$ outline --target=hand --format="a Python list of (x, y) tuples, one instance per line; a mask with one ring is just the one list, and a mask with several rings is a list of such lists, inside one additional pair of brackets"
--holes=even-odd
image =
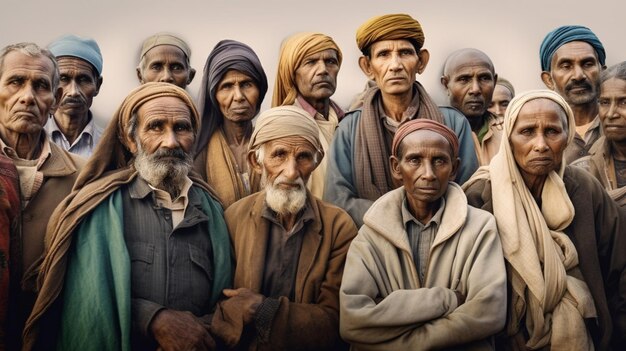
[(215, 350), (216, 346), (215, 342), (209, 332), (209, 326), (202, 323), (202, 321), (189, 312), (165, 309), (158, 312), (153, 319), (150, 325), (151, 330), (161, 350), (166, 351), (189, 350)]
[(226, 297), (237, 302), (243, 311), (243, 319), (245, 324), (248, 324), (253, 321), (256, 316), (257, 310), (260, 304), (264, 301), (265, 297), (261, 294), (255, 293), (249, 289), (245, 288), (240, 288), (238, 289), (224, 289), (223, 292)]

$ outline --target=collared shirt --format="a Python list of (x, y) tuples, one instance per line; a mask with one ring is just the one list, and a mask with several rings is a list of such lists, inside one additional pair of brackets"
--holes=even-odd
[(89, 112), (89, 121), (85, 127), (71, 145), (60, 129), (53, 115), (50, 116), (44, 128), (46, 132), (51, 138), (53, 142), (69, 152), (76, 154), (85, 158), (89, 158), (93, 152), (93, 150), (98, 143), (101, 137), (103, 131), (95, 122), (90, 110)]
[(170, 194), (163, 190), (156, 188), (149, 184), (148, 184), (155, 194), (155, 198), (159, 206), (164, 207), (172, 211), (172, 221), (174, 229), (182, 220), (186, 209), (188, 204), (188, 192), (192, 185), (192, 181), (187, 177), (185, 177), (185, 181), (179, 195), (176, 199), (172, 200)]
[(4, 155), (12, 159), (18, 171), (20, 184), (20, 190), (22, 201), (22, 207), (25, 208), (30, 200), (36, 195), (43, 183), (44, 177), (40, 169), (50, 155), (51, 151), (48, 138), (45, 133), (41, 133), (40, 145), (41, 149), (40, 156), (36, 159), (30, 160), (20, 158), (15, 150), (4, 143), (4, 141), (0, 138), (0, 146)]
[[(326, 118), (320, 113), (310, 104), (306, 101), (304, 97), (298, 94), (294, 104), (304, 110), (309, 114), (316, 120), (330, 120), (330, 118)], [(338, 120), (340, 120), (344, 117), (345, 113), (333, 100), (329, 100), (329, 114), (333, 112), (336, 114)]]
[(425, 282), (425, 277), (428, 267), (429, 256), (431, 247), (440, 225), (445, 206), (445, 200), (443, 196), (441, 198), (441, 203), (439, 208), (426, 225), (417, 220), (410, 212), (407, 198), (405, 193), (402, 205), (402, 217), (413, 255), (413, 258), (422, 286)]
[(150, 324), (155, 314), (164, 308), (190, 312), (199, 317), (210, 313), (210, 293), (213, 283), (213, 251), (207, 225), (208, 217), (203, 211), (198, 189), (192, 187), (188, 194), (188, 204), (182, 222), (174, 228), (171, 210), (159, 204), (155, 193), (142, 177), (137, 177), (134, 181), (127, 185), (122, 193), (124, 221), (124, 235), (131, 262), (131, 311), (133, 330), (133, 344), (140, 349), (155, 348), (150, 331)]
[(314, 220), (315, 215), (307, 200), (304, 208), (301, 210), (295, 223), (291, 230), (286, 230), (279, 221), (275, 212), (274, 213), (266, 204), (262, 213), (262, 217), (268, 220), (270, 224), (262, 286), (262, 294), (271, 298), (277, 298), (281, 296), (288, 297), (290, 301), (294, 301), (295, 297), (295, 281), (299, 258), (303, 240), (303, 234), (306, 230), (305, 226)]
[(573, 162), (573, 161), (589, 154), (589, 151), (594, 143), (603, 135), (601, 128), (600, 120), (598, 116), (596, 116), (593, 121), (591, 125), (583, 137), (582, 137), (576, 133), (572, 142), (568, 145), (564, 151), (564, 159), (567, 165)]

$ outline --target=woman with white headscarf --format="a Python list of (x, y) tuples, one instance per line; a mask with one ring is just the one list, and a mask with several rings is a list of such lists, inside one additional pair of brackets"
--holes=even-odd
[(585, 172), (565, 165), (563, 161), (563, 151), (574, 137), (574, 114), (561, 96), (550, 90), (538, 90), (523, 93), (513, 99), (506, 112), (504, 127), (507, 138), (503, 138), (499, 151), (488, 166), (480, 168), (463, 187), (471, 205), (490, 211), (495, 216), (504, 251), (509, 279), (508, 319), (502, 346), (509, 350), (525, 349), (578, 350), (608, 349), (620, 345), (626, 334), (626, 213), (613, 202), (598, 182)]

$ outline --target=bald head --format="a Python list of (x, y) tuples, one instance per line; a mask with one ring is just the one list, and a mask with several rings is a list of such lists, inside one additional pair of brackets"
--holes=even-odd
[(477, 49), (469, 48), (465, 48), (456, 51), (449, 55), (445, 62), (441, 82), (447, 91), (450, 105), (460, 110), (469, 120), (481, 118), (487, 113), (487, 109), (490, 104), (497, 77), (492, 61), (485, 53)]

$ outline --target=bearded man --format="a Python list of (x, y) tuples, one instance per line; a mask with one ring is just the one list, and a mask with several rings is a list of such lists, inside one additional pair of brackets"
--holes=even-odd
[(248, 158), (251, 168), (262, 176), (261, 182), (264, 190), (240, 200), (229, 207), (225, 214), (237, 261), (234, 278), (234, 289), (223, 290), (227, 299), (218, 305), (212, 323), (212, 331), (229, 347), (260, 350), (336, 350), (346, 348), (339, 335), (339, 290), (346, 254), (351, 241), (358, 231), (346, 211), (328, 204), (311, 195), (304, 186), (324, 155), (319, 138), (318, 127), (305, 111), (295, 106), (274, 107), (260, 115), (250, 140)]
[(190, 96), (181, 88), (169, 83), (146, 83), (130, 93), (113, 117), (91, 159), (79, 177), (73, 192), (62, 202), (53, 215), (46, 238), (49, 245), (39, 278), (41, 291), (24, 333), (24, 349), (50, 349), (51, 344), (62, 350), (108, 349), (188, 349), (205, 350), (214, 348), (215, 344), (209, 332), (209, 316), (222, 290), (230, 285), (231, 273), (230, 246), (221, 207), (206, 184), (190, 171), (192, 166), (191, 150), (199, 127), (199, 115)]

